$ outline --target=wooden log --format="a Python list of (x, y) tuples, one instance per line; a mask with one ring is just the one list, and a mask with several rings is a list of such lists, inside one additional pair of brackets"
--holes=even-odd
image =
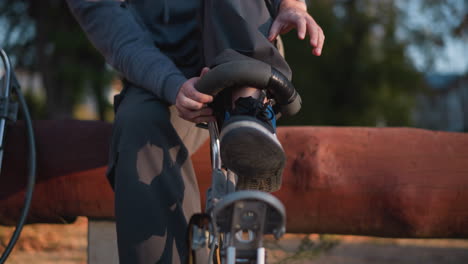
[[(104, 175), (106, 169), (111, 131), (111, 125), (105, 122), (85, 121), (51, 121), (34, 121), (34, 129), (36, 136), (37, 160), (37, 177), (35, 190), (28, 220), (29, 223), (47, 222), (54, 223), (68, 222), (81, 215), (104, 217), (113, 215), (113, 193)], [(24, 193), (26, 182), (28, 152), (24, 123), (18, 122), (13, 126), (9, 126), (6, 132), (5, 150), (2, 171), (0, 175), (0, 224), (15, 225), (24, 202)]]
[[(439, 132), (407, 128), (347, 128), (325, 127), (285, 127), (279, 129), (278, 134), (288, 156), (282, 189), (274, 194), (284, 203), (287, 209), (287, 232), (352, 234), (394, 237), (468, 237), (468, 162), (468, 134)], [(35, 123), (38, 145), (38, 181), (28, 222), (66, 222), (81, 215), (97, 218), (113, 218), (113, 195), (105, 176), (110, 128), (110, 124), (99, 122), (67, 121), (43, 121)], [(19, 124), (8, 129), (3, 173), (0, 177), (0, 224), (14, 224), (19, 214), (24, 196), (26, 153), (23, 125)], [(196, 168), (203, 201), (204, 193), (210, 182), (209, 148), (206, 143), (192, 158)]]
[(285, 146), (289, 159), (282, 189), (277, 195), (287, 207), (289, 217), (288, 226), (290, 232), (307, 232), (373, 235), (393, 237), (468, 237), (468, 177), (468, 135), (461, 133), (434, 132), (417, 129), (401, 128), (288, 128), (281, 131), (281, 139)]

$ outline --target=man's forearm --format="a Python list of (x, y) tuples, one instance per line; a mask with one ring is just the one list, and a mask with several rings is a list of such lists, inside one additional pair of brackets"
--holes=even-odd
[(98, 1), (76, 0), (67, 0), (69, 7), (83, 29), (92, 43), (104, 56), (107, 62), (122, 74), (127, 80), (152, 92), (159, 98), (173, 104), (175, 100), (178, 90), (186, 79), (174, 63), (155, 46), (150, 36), (135, 19), (129, 10), (127, 10), (123, 3), (119, 1)]

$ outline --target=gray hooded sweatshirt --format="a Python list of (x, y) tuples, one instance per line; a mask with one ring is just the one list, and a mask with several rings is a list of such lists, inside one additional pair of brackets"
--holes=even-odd
[[(203, 65), (200, 23), (198, 17), (203, 0), (130, 0), (126, 1), (110, 0), (67, 0), (70, 9), (94, 46), (103, 54), (107, 62), (119, 72), (127, 80), (136, 86), (149, 90), (157, 97), (170, 104), (174, 104), (178, 92), (182, 84), (189, 78), (198, 76)], [(281, 0), (267, 0), (273, 11), (277, 9)]]

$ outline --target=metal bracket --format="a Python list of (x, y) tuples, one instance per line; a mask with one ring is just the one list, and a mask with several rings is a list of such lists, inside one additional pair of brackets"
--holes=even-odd
[(281, 202), (275, 197), (268, 193), (257, 191), (238, 191), (226, 195), (214, 206), (212, 213), (212, 217), (213, 221), (220, 233), (225, 233), (225, 239), (221, 255), (225, 257), (228, 263), (236, 263), (239, 261), (256, 261), (256, 263), (264, 263), (265, 257), (265, 251), (263, 247), (263, 236), (266, 234), (273, 234), (278, 239), (284, 234), (285, 230), (286, 216), (285, 209)]
[(0, 97), (0, 119), (6, 119), (10, 121), (15, 122), (17, 121), (18, 111), (19, 106), (17, 102), (13, 102), (8, 98), (4, 97)]

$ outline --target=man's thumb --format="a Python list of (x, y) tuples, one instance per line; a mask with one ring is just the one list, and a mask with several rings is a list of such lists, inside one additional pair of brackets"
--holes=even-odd
[(200, 77), (202, 77), (211, 70), (209, 69), (211, 68), (205, 67), (204, 67), (201, 72)]

